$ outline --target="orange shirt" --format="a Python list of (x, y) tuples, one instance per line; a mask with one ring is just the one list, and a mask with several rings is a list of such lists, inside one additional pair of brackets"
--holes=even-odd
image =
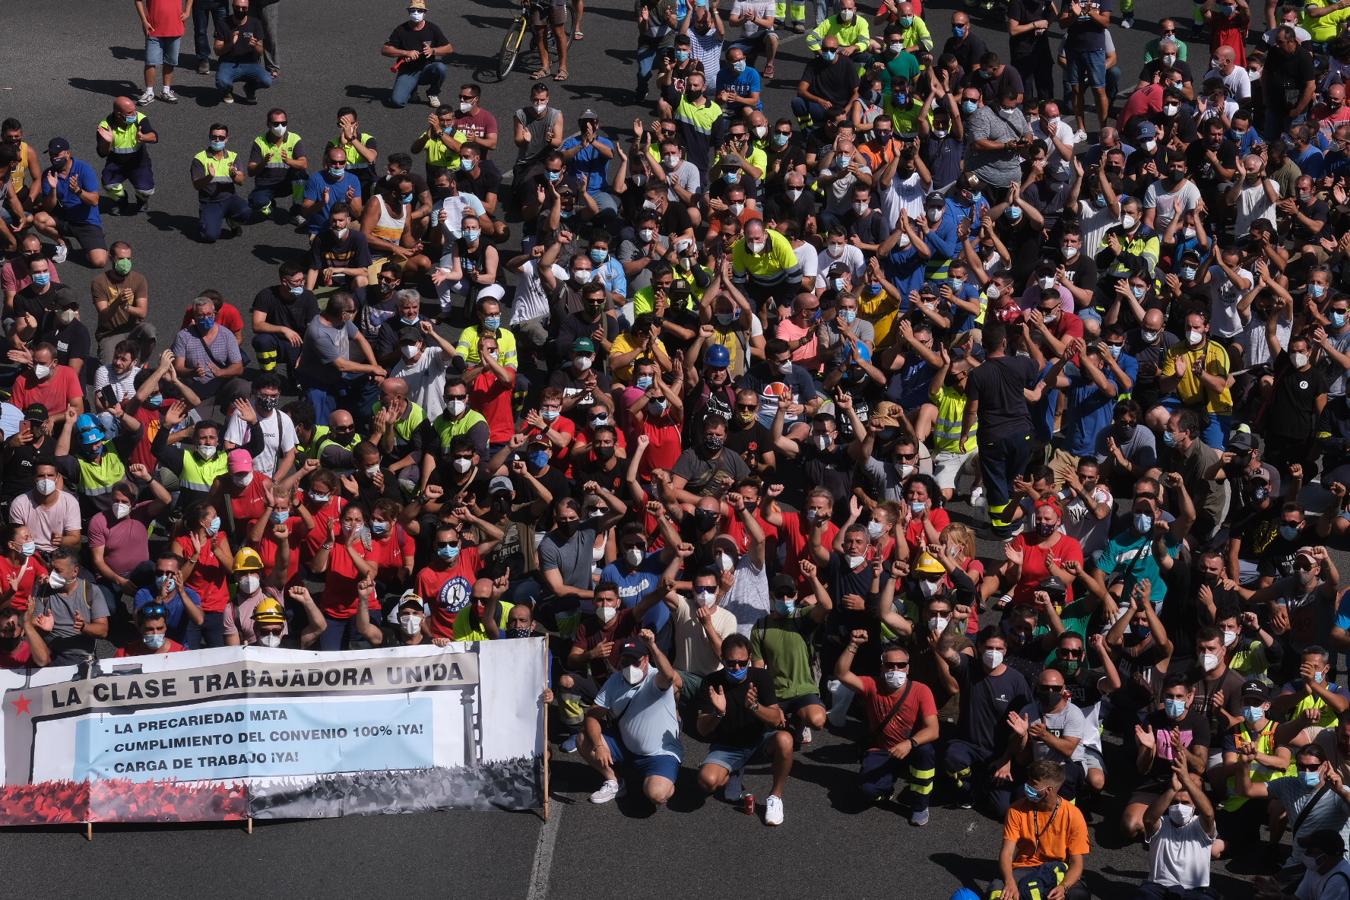
[(1069, 854), (1086, 855), (1091, 851), (1086, 821), (1077, 806), (1061, 799), (1052, 814), (1033, 808), (1027, 799), (1018, 799), (1010, 808), (1005, 818), (1004, 839), (1017, 841), (1013, 862), (1013, 868), (1037, 867), (1049, 861), (1067, 861)]

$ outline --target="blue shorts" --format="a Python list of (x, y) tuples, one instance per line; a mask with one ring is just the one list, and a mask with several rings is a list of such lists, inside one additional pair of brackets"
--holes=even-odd
[(1106, 84), (1105, 49), (1075, 50), (1067, 53), (1066, 80), (1071, 87), (1086, 79), (1089, 85), (1094, 88), (1104, 88)]
[(795, 714), (805, 707), (814, 705), (823, 707), (824, 704), (818, 694), (812, 693), (787, 700), (780, 700), (778, 706), (785, 716), (789, 717)]
[(162, 65), (177, 66), (181, 37), (157, 37), (147, 36), (145, 44), (145, 67), (150, 68)]
[(615, 769), (622, 765), (636, 770), (643, 778), (652, 777), (662, 777), (673, 783), (676, 782), (680, 766), (680, 760), (667, 754), (650, 755), (646, 756), (635, 754), (624, 747), (618, 738), (605, 733), (604, 739), (610, 751)]
[(725, 769), (732, 774), (740, 772), (762, 751), (767, 751), (770, 742), (774, 740), (775, 731), (766, 731), (757, 745), (746, 748), (715, 744), (711, 744), (703, 765), (716, 765)]

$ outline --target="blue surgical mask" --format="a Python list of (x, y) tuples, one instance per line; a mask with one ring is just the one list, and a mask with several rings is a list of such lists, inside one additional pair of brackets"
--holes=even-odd
[(1132, 294), (1136, 300), (1142, 300), (1146, 293), (1146, 287), (1136, 285), (1131, 287)]
[(822, 58), (828, 62), (832, 62), (836, 60), (838, 55), (838, 52), (834, 50), (822, 50)]
[(494, 331), (500, 328), (501, 322), (500, 315), (493, 315), (491, 316), (486, 316), (483, 321), (484, 328), (490, 331)]
[(843, 319), (846, 324), (851, 324), (857, 319), (857, 310), (853, 309), (840, 310)]
[(644, 375), (637, 378), (635, 383), (635, 387), (644, 391), (650, 389), (653, 384), (653, 377)]
[(1045, 796), (1039, 791), (1038, 791), (1028, 784), (1023, 785), (1025, 797), (1032, 802), (1040, 802)]
[(975, 112), (978, 107), (978, 102), (973, 100), (963, 100), (961, 103), (961, 109), (963, 113), (970, 114)]
[(289, 519), (290, 515), (289, 510), (276, 510), (271, 515), (271, 521), (275, 524), (284, 524)]
[(215, 324), (215, 316), (204, 316), (198, 318), (197, 323), (200, 330), (204, 332), (209, 331)]
[(1344, 327), (1347, 319), (1347, 314), (1341, 311), (1333, 310), (1330, 316), (1330, 320), (1333, 326), (1338, 329)]
[(1163, 443), (1169, 447), (1174, 447), (1176, 444), (1176, 438), (1174, 433), (1169, 430), (1163, 430), (1162, 435)]
[(345, 166), (329, 166), (327, 169), (328, 174), (334, 178), (341, 178), (345, 172)]
[(547, 170), (546, 175), (549, 182), (556, 182), (560, 180), (562, 176), (562, 170), (557, 171)]
[(458, 557), (461, 549), (457, 546), (442, 546), (437, 548), (437, 553), (439, 558), (446, 561), (451, 562), (455, 561)]
[(689, 58), (689, 51), (677, 49), (674, 54), (675, 58), (678, 62), (686, 62)]
[(147, 403), (151, 408), (158, 408), (162, 406), (163, 402), (163, 398), (162, 394), (157, 393), (148, 398)]
[(221, 520), (219, 516), (215, 516), (206, 526), (206, 530), (209, 535), (214, 535), (218, 533), (221, 527)]
[(32, 281), (35, 285), (42, 286), (46, 286), (50, 283), (51, 277), (49, 272), (41, 272), (32, 274)]
[(785, 616), (792, 616), (796, 608), (796, 601), (793, 599), (786, 599), (782, 600), (774, 599), (773, 604), (774, 611)]
[(589, 254), (590, 258), (594, 264), (601, 264), (607, 261), (609, 255), (607, 250), (601, 249), (590, 249)]
[(155, 650), (161, 649), (166, 644), (167, 634), (163, 633), (154, 633), (150, 634), (144, 634), (142, 639), (144, 644), (148, 649)]
[(724, 669), (729, 680), (738, 683), (745, 681), (748, 677), (749, 667), (743, 667), (735, 669), (728, 668)]
[(305, 289), (303, 285), (298, 285), (294, 286), (288, 286), (287, 291), (293, 296), (298, 296), (302, 295)]
[(1141, 534), (1148, 534), (1152, 529), (1154, 520), (1152, 515), (1145, 513), (1136, 513), (1133, 517), (1133, 526), (1135, 530)]
[(1019, 206), (1009, 206), (1006, 211), (1006, 215), (1010, 221), (1015, 222), (1019, 221), (1024, 213)]
[(464, 240), (468, 243), (473, 243), (479, 240), (481, 234), (480, 230), (472, 229), (474, 230), (465, 230), (463, 233)]
[(527, 456), (527, 461), (529, 465), (537, 470), (541, 469), (548, 465), (550, 457), (548, 451), (542, 450), (530, 452)]
[(1314, 788), (1318, 786), (1321, 780), (1321, 776), (1319, 771), (1300, 771), (1299, 774), (1300, 779), (1305, 786), (1310, 788)]
[(157, 589), (161, 590), (167, 590), (171, 591), (175, 589), (177, 585), (176, 577), (169, 575), (157, 575), (155, 581)]
[(219, 152), (224, 150), (226, 145), (226, 141), (220, 140), (209, 141), (209, 149), (214, 152)]
[(733, 62), (732, 66), (733, 70), (739, 73), (745, 71), (746, 67), (746, 61), (742, 59)]
[(967, 32), (967, 26), (953, 25), (952, 30), (953, 35), (957, 38), (963, 38)]
[(473, 159), (461, 158), (459, 164), (461, 171), (468, 171), (472, 170), (474, 163)]
[(1279, 536), (1287, 541), (1292, 541), (1297, 538), (1299, 529), (1295, 526), (1289, 525), (1282, 525), (1278, 527)]
[(1183, 717), (1186, 711), (1186, 701), (1182, 699), (1167, 698), (1164, 702), (1164, 708), (1168, 717), (1174, 720), (1177, 720)]
[(415, 199), (415, 195), (411, 193), (402, 196), (401, 201), (405, 205), (411, 205)]
[(776, 131), (772, 137), (772, 141), (775, 146), (780, 147), (785, 146), (788, 142), (790, 136)]
[(1254, 724), (1264, 718), (1265, 712), (1261, 706), (1244, 706), (1243, 711), (1244, 720), (1249, 724)]
[(729, 184), (735, 184), (739, 182), (740, 178), (740, 174), (739, 170), (733, 169), (723, 171), (723, 180)]

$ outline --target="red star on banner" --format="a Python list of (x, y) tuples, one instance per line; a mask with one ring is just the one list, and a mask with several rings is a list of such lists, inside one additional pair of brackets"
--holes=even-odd
[(31, 714), (30, 709), (31, 701), (25, 696), (21, 695), (12, 703), (16, 710), (16, 714)]

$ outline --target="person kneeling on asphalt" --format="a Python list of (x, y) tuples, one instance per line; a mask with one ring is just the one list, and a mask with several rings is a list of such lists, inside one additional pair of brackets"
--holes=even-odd
[(765, 824), (775, 826), (783, 823), (783, 789), (793, 761), (793, 740), (786, 717), (776, 703), (772, 674), (764, 668), (750, 666), (750, 640), (741, 634), (730, 634), (721, 643), (721, 668), (705, 677), (702, 689), (697, 727), (699, 735), (710, 740), (709, 752), (699, 772), (700, 787), (711, 793), (723, 787), (726, 801), (734, 803), (743, 798), (742, 779), (745, 767), (759, 755), (771, 757), (773, 783), (765, 804)]
[(1065, 777), (1061, 766), (1051, 759), (1033, 761), (1027, 769), (1023, 796), (1013, 802), (1005, 817), (1003, 839), (998, 865), (1001, 876), (990, 885), (988, 900), (1021, 900), (1025, 898), (1043, 898), (1047, 900), (1082, 900), (1090, 896), (1081, 881), (1084, 870), (1084, 858), (1090, 851), (1087, 823), (1078, 807), (1058, 796)]

